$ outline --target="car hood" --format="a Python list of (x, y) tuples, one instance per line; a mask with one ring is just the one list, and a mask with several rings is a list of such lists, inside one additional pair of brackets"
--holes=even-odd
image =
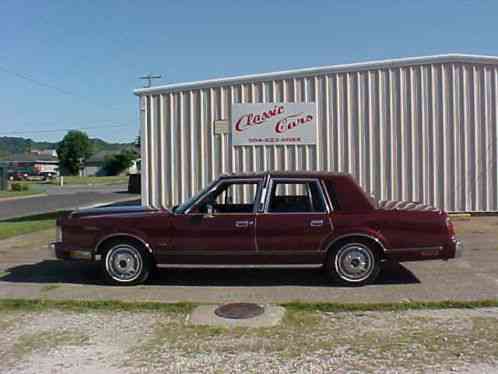
[(377, 205), (378, 209), (387, 210), (393, 210), (416, 211), (438, 211), (440, 210), (430, 205), (419, 202), (407, 201), (384, 200), (380, 200)]
[(158, 210), (154, 209), (136, 205), (132, 206), (119, 206), (105, 207), (95, 208), (81, 209), (73, 211), (70, 216), (76, 218), (86, 217), (91, 216), (112, 215), (133, 214), (150, 213)]

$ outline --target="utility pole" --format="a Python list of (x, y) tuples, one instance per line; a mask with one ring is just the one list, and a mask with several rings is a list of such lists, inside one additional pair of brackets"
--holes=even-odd
[(145, 80), (147, 81), (144, 87), (144, 88), (148, 88), (151, 87), (152, 81), (154, 79), (159, 79), (163, 76), (159, 75), (153, 75), (150, 73), (147, 75), (139, 77), (139, 79)]

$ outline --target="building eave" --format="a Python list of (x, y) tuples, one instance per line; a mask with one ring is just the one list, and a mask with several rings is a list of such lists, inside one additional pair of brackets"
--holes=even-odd
[(135, 89), (134, 94), (138, 96), (157, 94), (164, 94), (173, 92), (197, 89), (203, 89), (222, 86), (239, 84), (256, 81), (262, 82), (277, 79), (285, 79), (291, 77), (304, 77), (312, 75), (321, 74), (347, 72), (356, 72), (384, 68), (395, 68), (410, 65), (423, 65), (437, 63), (468, 63), (489, 64), (498, 65), (498, 56), (492, 56), (465, 54), (451, 53), (446, 54), (427, 56), (392, 59), (345, 64), (281, 71), (267, 73), (244, 75), (224, 78), (172, 84), (146, 88)]

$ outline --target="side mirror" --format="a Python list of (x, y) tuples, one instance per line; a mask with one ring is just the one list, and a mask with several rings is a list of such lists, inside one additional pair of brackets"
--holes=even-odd
[(213, 218), (214, 216), (214, 209), (212, 205), (211, 204), (207, 204), (206, 207), (206, 212), (204, 216), (206, 218)]

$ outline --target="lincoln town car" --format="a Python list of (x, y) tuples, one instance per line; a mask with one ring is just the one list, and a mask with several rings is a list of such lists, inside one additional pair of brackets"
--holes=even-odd
[(376, 201), (360, 187), (351, 175), (322, 172), (266, 172), (264, 173), (222, 175), (201, 191), (180, 205), (170, 209), (133, 206), (78, 210), (57, 219), (57, 240), (52, 246), (57, 259), (99, 261), (104, 277), (109, 283), (119, 285), (132, 285), (145, 282), (155, 267), (322, 267), (334, 282), (346, 285), (358, 286), (375, 282), (384, 261), (448, 260), (460, 256), (464, 246), (456, 238), (452, 223), (445, 212), (420, 203), (397, 201)]

